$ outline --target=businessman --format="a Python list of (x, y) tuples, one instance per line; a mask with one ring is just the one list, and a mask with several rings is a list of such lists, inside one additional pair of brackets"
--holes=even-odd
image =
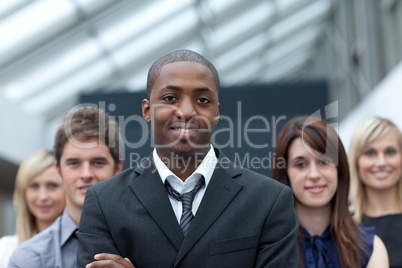
[(13, 268), (76, 268), (76, 258), (78, 246), (78, 241), (75, 235), (80, 219), (87, 189), (100, 181), (108, 179), (122, 170), (123, 163), (119, 156), (120, 135), (117, 123), (109, 118), (103, 111), (93, 108), (81, 108), (67, 116), (65, 121), (59, 128), (56, 134), (54, 149), (56, 158), (55, 166), (61, 176), (63, 185), (66, 195), (66, 207), (63, 214), (49, 227), (17, 247), (12, 254), (8, 267)]
[(298, 223), (293, 204), (293, 195), (289, 188), (267, 177), (234, 165), (222, 152), (211, 145), (211, 138), (213, 130), (219, 119), (219, 76), (214, 66), (202, 56), (190, 50), (178, 50), (161, 57), (150, 68), (147, 81), (147, 98), (142, 101), (143, 118), (151, 125), (155, 147), (152, 154), (138, 165), (88, 189), (78, 232), (79, 246), (77, 258), (78, 267), (134, 267), (138, 268), (161, 267), (298, 267), (298, 252), (297, 239)]

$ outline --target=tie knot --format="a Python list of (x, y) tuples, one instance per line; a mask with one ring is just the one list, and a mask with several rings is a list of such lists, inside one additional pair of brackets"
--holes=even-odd
[(181, 194), (174, 189), (166, 179), (165, 184), (168, 193), (178, 201), (182, 201), (184, 207), (184, 203), (188, 203), (189, 201), (191, 204), (196, 194), (203, 185), (204, 183), (204, 178), (205, 177), (201, 176), (194, 188), (189, 192)]
[(182, 202), (183, 211), (180, 220), (180, 227), (182, 230), (184, 235), (186, 235), (189, 228), (191, 222), (194, 216), (192, 213), (192, 206), (193, 200), (197, 192), (198, 192), (205, 182), (203, 176), (201, 176), (201, 177), (198, 181), (193, 189), (189, 192), (185, 193), (181, 195), (175, 190), (173, 188), (167, 180), (165, 181), (165, 185), (167, 190), (169, 194), (177, 200)]

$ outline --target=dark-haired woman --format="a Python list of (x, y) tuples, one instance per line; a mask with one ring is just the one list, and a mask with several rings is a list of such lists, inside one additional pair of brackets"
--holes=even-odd
[(283, 166), (278, 166), (273, 169), (273, 178), (291, 187), (295, 198), (295, 208), (298, 214), (300, 225), (299, 235), (300, 255), (300, 267), (308, 268), (313, 267), (370, 267), (388, 267), (388, 257), (386, 249), (382, 241), (374, 233), (374, 228), (359, 228), (353, 219), (348, 209), (349, 173), (347, 158), (342, 143), (334, 130), (326, 121), (312, 117), (302, 116), (293, 119), (286, 123), (278, 137), (275, 151), (278, 163), (287, 163)]

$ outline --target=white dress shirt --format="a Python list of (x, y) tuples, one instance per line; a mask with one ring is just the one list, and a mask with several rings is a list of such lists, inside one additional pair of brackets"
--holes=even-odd
[[(153, 155), (154, 162), (163, 184), (167, 179), (170, 184), (177, 192), (181, 194), (189, 192), (194, 188), (200, 177), (200, 175), (204, 175), (205, 183), (196, 194), (193, 201), (192, 210), (193, 215), (195, 215), (207, 188), (210, 181), (218, 160), (217, 159), (213, 148), (211, 144), (210, 149), (205, 157), (201, 163), (197, 168), (184, 182), (173, 173), (162, 161), (154, 148)], [(182, 213), (182, 202), (176, 200), (173, 196), (168, 195), (173, 209), (179, 224)]]
[(10, 236), (5, 236), (0, 239), (0, 268), (7, 268), (9, 259), (14, 249), (17, 247), (18, 243), (18, 239), (17, 235), (12, 235)]

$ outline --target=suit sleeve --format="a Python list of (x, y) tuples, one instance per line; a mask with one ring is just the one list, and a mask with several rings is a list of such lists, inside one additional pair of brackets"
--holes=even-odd
[(273, 206), (271, 211), (266, 221), (260, 237), (260, 241), (255, 264), (255, 267), (269, 267), (276, 268), (278, 267), (295, 268), (299, 267), (299, 252), (297, 240), (299, 227), (298, 218), (294, 208), (294, 200), (292, 190), (288, 187), (284, 187)]
[(116, 248), (108, 227), (103, 213), (98, 201), (98, 197), (93, 189), (89, 188), (86, 194), (83, 211), (81, 217), (77, 237), (79, 241), (77, 256), (77, 267), (82, 268), (94, 261), (94, 255), (101, 253), (108, 253), (120, 255)]

